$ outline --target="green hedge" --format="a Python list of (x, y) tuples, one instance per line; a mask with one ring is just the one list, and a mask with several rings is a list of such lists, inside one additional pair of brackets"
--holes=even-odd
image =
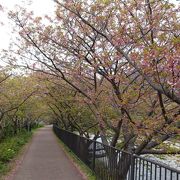
[(19, 151), (22, 147), (24, 145), (28, 142), (32, 135), (32, 133), (30, 132), (29, 132), (24, 131), (20, 132), (16, 135), (12, 137), (8, 137), (3, 140), (0, 144), (0, 175), (4, 174), (7, 171), (8, 167), (8, 163), (17, 155)]

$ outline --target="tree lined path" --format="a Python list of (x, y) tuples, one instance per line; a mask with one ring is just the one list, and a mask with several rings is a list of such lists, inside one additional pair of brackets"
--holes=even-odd
[(72, 180), (70, 179), (77, 180), (82, 180), (83, 178), (81, 175), (72, 163), (68, 158), (60, 147), (55, 136), (52, 131), (52, 127), (51, 126), (47, 126), (45, 127), (40, 129), (34, 136), (31, 144), (28, 150), (20, 167), (17, 171), (12, 179), (15, 180)]

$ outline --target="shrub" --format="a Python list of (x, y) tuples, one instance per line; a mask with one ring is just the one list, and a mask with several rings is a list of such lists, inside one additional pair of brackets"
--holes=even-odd
[(0, 174), (1, 174), (6, 171), (8, 162), (10, 162), (17, 154), (23, 145), (27, 143), (30, 138), (32, 134), (32, 133), (24, 131), (23, 131), (12, 137), (8, 137), (3, 140), (0, 145)]

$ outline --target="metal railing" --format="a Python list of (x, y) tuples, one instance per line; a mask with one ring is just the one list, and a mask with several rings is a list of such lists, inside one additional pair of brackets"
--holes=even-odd
[(162, 164), (136, 155), (121, 151), (113, 147), (102, 144), (104, 143), (99, 142), (80, 136), (68, 131), (61, 129), (54, 124), (53, 129), (55, 133), (78, 157), (80, 159), (95, 173), (97, 179), (108, 180), (180, 180), (180, 171)]

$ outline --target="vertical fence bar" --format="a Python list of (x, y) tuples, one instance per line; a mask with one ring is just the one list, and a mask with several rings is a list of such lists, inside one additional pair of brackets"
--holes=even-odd
[(171, 170), (170, 175), (170, 180), (172, 180), (172, 175), (173, 175)]
[(162, 168), (160, 166), (159, 178), (159, 180), (161, 180), (162, 174), (161, 176)]
[(142, 162), (141, 164), (141, 159), (139, 159), (139, 168), (138, 166), (139, 170), (138, 175), (139, 176), (138, 180), (142, 179), (141, 178), (141, 166)]
[(136, 158), (135, 161), (135, 176), (134, 180), (137, 180), (137, 177), (138, 173), (137, 175), (138, 171), (138, 158)]
[(152, 167), (152, 163), (150, 163), (150, 180), (152, 180), (152, 172), (153, 174)]
[(142, 168), (143, 166), (142, 175), (142, 180), (144, 180), (144, 167), (145, 169), (144, 165), (145, 167), (144, 161), (143, 159), (143, 161)]
[(157, 165), (155, 165), (155, 180), (157, 180)]
[(149, 174), (148, 167), (148, 161), (146, 161), (146, 180), (148, 180), (148, 172)]
[(129, 179), (134, 180), (134, 170), (135, 162), (135, 158), (133, 154), (131, 154), (131, 173), (130, 174), (131, 178)]
[(93, 150), (92, 163), (92, 169), (95, 170), (95, 166), (96, 152), (96, 141), (93, 141)]

